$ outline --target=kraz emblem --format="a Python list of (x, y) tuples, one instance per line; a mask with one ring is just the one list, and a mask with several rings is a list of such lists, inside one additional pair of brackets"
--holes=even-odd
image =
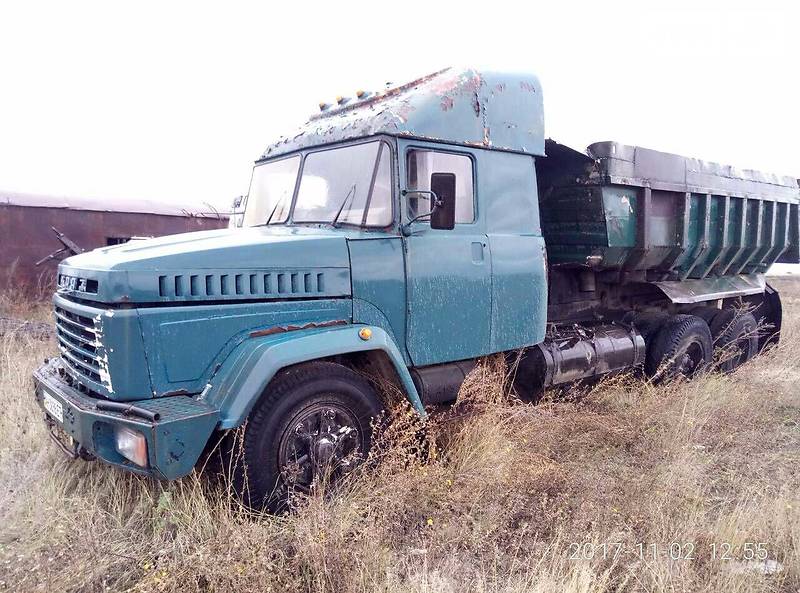
[(59, 279), (59, 288), (72, 291), (87, 292), (87, 279), (69, 276), (65, 275), (61, 275)]

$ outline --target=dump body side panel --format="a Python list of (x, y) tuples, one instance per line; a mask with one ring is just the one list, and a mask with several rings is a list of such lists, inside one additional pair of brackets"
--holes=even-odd
[[(549, 186), (542, 188), (542, 222), (551, 263), (581, 265), (600, 270), (645, 271), (657, 280), (679, 280), (763, 273), (775, 262), (800, 263), (799, 210), (800, 195), (796, 180), (752, 171), (739, 171), (733, 168), (670, 154), (611, 143), (600, 143), (589, 148), (589, 153), (595, 157), (591, 164), (579, 162), (558, 174), (548, 171)], [(548, 167), (546, 158), (541, 166)]]

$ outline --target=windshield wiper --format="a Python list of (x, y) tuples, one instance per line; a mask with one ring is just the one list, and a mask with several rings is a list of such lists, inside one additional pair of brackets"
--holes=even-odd
[(265, 226), (269, 225), (276, 211), (278, 206), (282, 201), (282, 199), (278, 200), (276, 203), (268, 218), (264, 224), (264, 226)]
[(281, 197), (277, 200), (275, 205), (272, 210), (266, 222), (261, 225), (257, 225), (260, 226), (265, 226), (269, 225), (279, 205), (281, 205), (284, 198), (286, 194), (286, 192), (284, 192)]
[(351, 195), (355, 196), (356, 184), (353, 184), (351, 188), (348, 192), (341, 204), (334, 218), (331, 223), (334, 228), (338, 228), (337, 224), (338, 220), (342, 213)]

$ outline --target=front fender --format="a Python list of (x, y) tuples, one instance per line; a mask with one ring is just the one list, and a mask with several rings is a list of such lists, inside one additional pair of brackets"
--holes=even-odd
[[(220, 411), (220, 429), (230, 429), (242, 424), (276, 373), (287, 366), (336, 355), (377, 350), (385, 352), (393, 363), (411, 404), (421, 414), (425, 414), (423, 405), (399, 349), (387, 332), (380, 327), (360, 325), (300, 330), (249, 339), (237, 347), (226, 360), (213, 379), (203, 397), (208, 403)], [(369, 341), (359, 338), (359, 329), (368, 327), (373, 331)]]

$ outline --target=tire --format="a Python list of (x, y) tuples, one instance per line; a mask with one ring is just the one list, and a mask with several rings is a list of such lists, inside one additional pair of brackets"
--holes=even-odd
[[(330, 362), (312, 362), (283, 370), (276, 375), (250, 415), (237, 447), (233, 448), (230, 456), (233, 485), (245, 504), (255, 510), (266, 509), (271, 512), (280, 512), (286, 509), (292, 490), (308, 491), (324, 473), (332, 482), (367, 456), (372, 443), (373, 419), (380, 416), (384, 406), (367, 380), (349, 368)], [(286, 468), (292, 464), (292, 472)]]
[(688, 311), (687, 314), (692, 315), (699, 317), (705, 321), (710, 327), (713, 322), (714, 318), (720, 313), (720, 309), (708, 306), (698, 306)]
[(635, 315), (632, 320), (634, 326), (644, 338), (646, 347), (649, 347), (651, 340), (661, 327), (669, 318), (668, 313), (658, 312), (643, 312)]
[(704, 320), (697, 316), (680, 314), (671, 317), (663, 324), (647, 349), (645, 367), (645, 373), (657, 382), (671, 381), (680, 377), (691, 378), (701, 372), (711, 363), (713, 354), (713, 344), (709, 326)]
[(731, 372), (754, 357), (758, 352), (758, 338), (757, 323), (751, 312), (741, 312), (734, 309), (723, 309), (714, 319), (710, 327), (714, 345), (722, 360), (718, 367), (721, 372), (726, 373)]

